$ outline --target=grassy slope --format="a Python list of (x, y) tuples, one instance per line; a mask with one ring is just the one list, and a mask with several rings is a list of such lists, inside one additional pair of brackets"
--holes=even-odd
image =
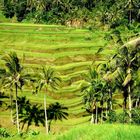
[[(108, 46), (106, 46), (106, 41), (104, 40), (104, 36), (106, 32), (100, 30), (92, 32), (86, 29), (80, 29), (68, 28), (64, 26), (48, 25), (21, 24), (7, 23), (0, 23), (0, 54), (2, 54), (13, 51), (17, 52), (18, 55), (26, 68), (35, 68), (33, 69), (39, 68), (43, 65), (52, 66), (59, 72), (62, 79), (61, 88), (57, 91), (53, 92), (55, 91), (49, 90), (47, 100), (47, 104), (49, 104), (57, 101), (63, 104), (69, 108), (69, 116), (68, 120), (61, 122), (54, 122), (52, 127), (53, 131), (66, 130), (73, 126), (77, 124), (85, 123), (89, 120), (89, 116), (85, 117), (82, 116), (85, 111), (83, 108), (82, 99), (82, 95), (80, 91), (81, 87), (85, 84), (83, 80), (82, 74), (87, 72), (88, 68), (93, 62), (97, 61), (97, 63), (105, 60), (105, 58), (110, 56), (113, 52), (115, 48)], [(30, 99), (34, 103), (43, 103), (43, 91), (39, 94), (35, 96), (31, 94), (30, 88), (25, 87), (24, 92), (19, 94), (19, 96), (23, 95)], [(10, 120), (10, 113), (11, 112), (7, 111), (0, 114), (0, 124), (4, 127), (8, 127), (13, 129), (12, 123), (11, 125)], [(95, 54), (100, 47), (103, 47), (104, 49), (101, 56), (96, 56)], [(33, 126), (31, 128), (44, 131), (43, 127), (37, 128)], [(0, 64), (3, 65), (3, 61), (0, 61)]]
[[(51, 65), (59, 72), (62, 79), (61, 88), (53, 94), (51, 90), (47, 98), (47, 104), (49, 104), (57, 101), (63, 104), (69, 108), (68, 113), (69, 113), (69, 117), (67, 121), (59, 122), (54, 123), (55, 129), (58, 129), (57, 126), (62, 129), (66, 129), (74, 125), (84, 123), (88, 121), (89, 117), (82, 117), (82, 115), (85, 111), (83, 108), (82, 100), (82, 96), (80, 92), (81, 87), (84, 83), (82, 75), (83, 73), (87, 72), (88, 67), (92, 64), (93, 59), (95, 59), (95, 55), (94, 55), (97, 51), (99, 47), (104, 47), (106, 42), (107, 41), (103, 40), (104, 34), (103, 32), (99, 31), (95, 33), (89, 31), (85, 29), (81, 29), (67, 28), (65, 26), (47, 25), (48, 26), (43, 25), (21, 24), (16, 24), (0, 23), (0, 55), (12, 51), (16, 51), (21, 60), (25, 67), (30, 68), (30, 67), (35, 68), (40, 68), (41, 65)], [(24, 95), (34, 103), (43, 103), (43, 92), (35, 96), (32, 95), (30, 89), (26, 88), (23, 93), (19, 93), (20, 96)], [(1, 125), (6, 127), (6, 124), (9, 127), (13, 127), (7, 121), (7, 117), (10, 116), (10, 112), (6, 111), (8, 112), (1, 113), (0, 118), (6, 123), (4, 126), (1, 121)], [(1, 61), (1, 66), (4, 63)], [(24, 60), (22, 59), (25, 55)], [(101, 34), (98, 33), (101, 32)]]

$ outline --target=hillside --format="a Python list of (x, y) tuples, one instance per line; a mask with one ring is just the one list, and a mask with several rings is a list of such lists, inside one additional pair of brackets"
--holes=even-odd
[[(69, 108), (68, 112), (69, 116), (68, 121), (64, 121), (66, 128), (78, 124), (84, 123), (88, 121), (89, 117), (82, 117), (85, 111), (84, 106), (82, 102), (82, 97), (81, 88), (86, 84), (83, 79), (82, 74), (86, 73), (91, 64), (96, 61), (96, 63), (102, 61), (112, 53), (114, 48), (110, 49), (106, 44), (104, 37), (105, 31), (98, 31), (92, 32), (87, 29), (82, 29), (68, 28), (64, 26), (48, 25), (42, 25), (20, 24), (4, 24), (0, 23), (0, 53), (3, 54), (13, 51), (17, 52), (18, 56), (20, 57), (21, 61), (26, 68), (33, 68), (34, 70), (42, 67), (42, 65), (52, 66), (59, 72), (62, 79), (62, 82), (59, 89), (56, 91), (49, 91), (47, 98), (47, 104), (49, 104), (57, 101), (63, 104)], [(43, 93), (39, 93), (38, 95), (32, 95), (31, 90), (27, 88), (22, 91), (25, 92), (21, 95), (26, 97), (32, 101), (30, 102), (39, 103), (43, 103)], [(100, 47), (105, 48), (101, 55), (96, 57), (95, 53), (96, 53)], [(8, 117), (10, 112), (9, 113), (1, 112), (1, 119), (3, 123), (3, 118), (7, 122), (4, 118)], [(6, 124), (1, 123), (2, 126)], [(3, 64), (2, 60), (0, 64)]]
[[(12, 23), (0, 23), (0, 56), (13, 51), (17, 53), (23, 66), (28, 70), (32, 69), (32, 72), (37, 71), (43, 67), (41, 66), (49, 66), (53, 67), (56, 71), (60, 73), (62, 81), (58, 90), (53, 90), (53, 92), (50, 88), (47, 94), (47, 106), (52, 103), (58, 102), (69, 108), (68, 109), (68, 114), (69, 112), (68, 120), (58, 121), (53, 121), (51, 128), (52, 132), (56, 133), (64, 131), (79, 125), (88, 124), (91, 117), (86, 111), (84, 106), (83, 99), (83, 94), (80, 90), (87, 84), (84, 79), (83, 74), (87, 73), (91, 65), (98, 64), (107, 60), (116, 52), (117, 48), (117, 35), (113, 34), (112, 30), (110, 31), (98, 29), (91, 30), (87, 28), (79, 29), (81, 28), (75, 28), (57, 25), (26, 24)], [(45, 91), (40, 91), (37, 95), (33, 95), (31, 87), (25, 86), (23, 91), (18, 93), (19, 97), (24, 96), (28, 99), (33, 103), (38, 103), (43, 105), (43, 98)], [(10, 111), (5, 108), (0, 108), (0, 126), (7, 128), (11, 131), (15, 133), (16, 129), (14, 125), (10, 121)], [(125, 30), (121, 29), (121, 36), (124, 42), (126, 42), (132, 38), (136, 38), (135, 33), (130, 30), (126, 29)], [(44, 132), (44, 127), (36, 127), (33, 125), (29, 128), (39, 131)], [(119, 94), (114, 97), (118, 103), (122, 103), (121, 95)], [(114, 39), (110, 40), (105, 39), (111, 34)], [(3, 68), (4, 62), (0, 59), (0, 63)], [(6, 103), (9, 104), (10, 100), (5, 98)], [(98, 54), (97, 53), (100, 48), (103, 50)], [(114, 108), (118, 109), (118, 105)], [(6, 93), (9, 94), (9, 91)]]

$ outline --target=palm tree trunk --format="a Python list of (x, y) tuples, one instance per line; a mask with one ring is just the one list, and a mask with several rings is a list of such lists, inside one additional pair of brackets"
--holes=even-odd
[(51, 124), (52, 120), (50, 120), (48, 127), (48, 132), (52, 131), (51, 130)]
[(101, 111), (101, 125), (103, 122), (103, 106), (102, 104)]
[(28, 132), (29, 128), (30, 124), (29, 126), (29, 122), (27, 125), (26, 134)]
[(138, 106), (139, 98), (137, 98), (135, 107), (138, 108)]
[(11, 117), (11, 122), (14, 123), (13, 116), (13, 103), (12, 99), (13, 97), (11, 92), (13, 91), (11, 89), (10, 91), (10, 103), (11, 109), (10, 107), (11, 111), (10, 109)]
[(94, 122), (94, 115), (92, 110), (91, 120), (91, 124), (95, 123)]
[(98, 121), (98, 107), (96, 103), (95, 107), (96, 111), (96, 115), (95, 122), (97, 125)]
[(18, 89), (17, 84), (15, 84), (16, 96), (16, 117), (17, 121), (16, 119), (17, 127), (18, 134), (20, 132), (19, 123), (18, 108), (17, 95), (17, 91), (18, 93), (17, 89), (17, 87)]
[(131, 115), (132, 106), (131, 93), (130, 84), (128, 87), (128, 93), (129, 105), (129, 113), (130, 123), (132, 120), (132, 113)]
[(127, 103), (127, 99), (128, 98), (124, 97), (123, 106), (123, 110), (126, 110)]
[(47, 114), (46, 101), (46, 94), (44, 94), (44, 106), (45, 118), (45, 124), (46, 130), (46, 134), (48, 134), (48, 125)]
[(129, 24), (133, 23), (132, 22), (132, 13), (130, 9), (129, 18)]
[(106, 117), (108, 117), (108, 104), (106, 100)]
[(113, 107), (112, 106), (112, 93), (110, 89), (109, 88), (110, 100), (110, 108), (111, 112)]
[(21, 130), (23, 130), (25, 123), (23, 122)]

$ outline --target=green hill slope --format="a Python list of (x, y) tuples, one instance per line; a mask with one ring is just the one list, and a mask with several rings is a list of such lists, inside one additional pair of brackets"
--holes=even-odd
[[(63, 104), (69, 108), (68, 112), (69, 114), (68, 120), (61, 122), (54, 122), (52, 129), (56, 130), (61, 129), (65, 130), (69, 128), (78, 124), (87, 123), (89, 119), (89, 116), (83, 117), (83, 114), (85, 114), (85, 109), (83, 109), (84, 105), (82, 101), (83, 96), (81, 92), (81, 89), (85, 84), (82, 74), (86, 73), (91, 64), (95, 62), (98, 63), (103, 61), (111, 55), (115, 49), (115, 48), (111, 46), (107, 46), (107, 41), (103, 38), (107, 32), (99, 30), (92, 31), (92, 32), (87, 29), (82, 29), (68, 28), (64, 26), (50, 25), (42, 25), (26, 24), (0, 23), (0, 54), (2, 55), (9, 52), (14, 51), (17, 53), (20, 58), (23, 65), (27, 68), (40, 69), (42, 65), (51, 66), (59, 72), (62, 79), (62, 82), (58, 91), (53, 91), (49, 90), (47, 97), (47, 105), (57, 101)], [(43, 104), (43, 91), (37, 95), (32, 95), (31, 90), (26, 87), (23, 89), (23, 93), (19, 93), (19, 96), (27, 96), (27, 98), (31, 100), (31, 102)], [(0, 124), (4, 127), (14, 127), (10, 123), (10, 112), (6, 111), (0, 114), (0, 118), (2, 121)], [(95, 55), (99, 48), (104, 48), (100, 55)], [(0, 61), (0, 64), (3, 65), (3, 61)], [(8, 98), (6, 102), (9, 102)], [(1, 123), (4, 121), (6, 123)]]

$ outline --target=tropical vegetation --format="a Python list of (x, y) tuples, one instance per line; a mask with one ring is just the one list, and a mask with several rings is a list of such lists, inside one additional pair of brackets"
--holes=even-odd
[(0, 138), (5, 139), (50, 139), (54, 140), (65, 139), (71, 140), (78, 139), (106, 139), (139, 139), (140, 111), (140, 19), (140, 4), (138, 0), (85, 0), (80, 1), (70, 0), (42, 0), (38, 1), (30, 0), (2, 0), (0, 3), (0, 121)]

